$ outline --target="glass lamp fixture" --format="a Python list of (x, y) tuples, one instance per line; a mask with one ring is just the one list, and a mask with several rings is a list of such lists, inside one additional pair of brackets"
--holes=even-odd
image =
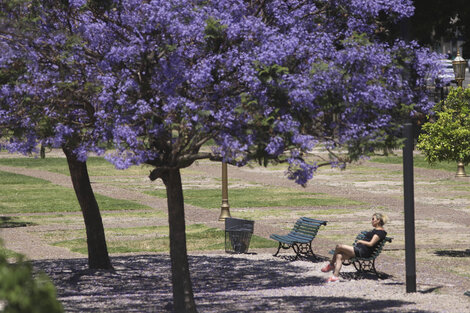
[(453, 69), (455, 77), (455, 81), (456, 80), (459, 87), (462, 87), (462, 83), (465, 79), (465, 73), (466, 63), (465, 59), (462, 58), (460, 54), (460, 50), (458, 48), (456, 58), (452, 61)]

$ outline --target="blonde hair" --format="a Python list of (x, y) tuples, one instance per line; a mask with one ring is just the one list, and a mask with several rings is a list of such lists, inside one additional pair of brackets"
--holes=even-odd
[(373, 216), (374, 216), (380, 221), (380, 225), (382, 225), (382, 226), (386, 224), (389, 220), (388, 216), (384, 214), (380, 213), (374, 213)]

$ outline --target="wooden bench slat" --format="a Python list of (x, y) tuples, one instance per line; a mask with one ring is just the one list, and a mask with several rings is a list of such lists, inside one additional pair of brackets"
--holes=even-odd
[(304, 256), (312, 255), (315, 259), (316, 257), (311, 247), (312, 242), (321, 226), (326, 226), (328, 222), (305, 217), (300, 217), (295, 223), (291, 231), (286, 235), (280, 235), (274, 234), (270, 235), (270, 238), (279, 242), (278, 250), (273, 256), (277, 256), (281, 248), (286, 249), (292, 248), (296, 254), (295, 259), (296, 259), (301, 255), (306, 255)]
[(293, 242), (307, 242), (311, 241), (311, 237), (303, 236), (290, 233), (291, 234), (283, 235), (272, 235), (270, 236), (271, 238), (276, 240), (281, 241), (288, 243)]

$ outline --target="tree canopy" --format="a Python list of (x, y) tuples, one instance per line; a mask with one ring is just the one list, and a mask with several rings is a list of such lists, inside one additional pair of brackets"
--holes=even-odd
[(90, 184), (85, 162), (89, 152), (103, 153), (109, 137), (104, 128), (97, 127), (100, 116), (92, 102), (101, 85), (94, 77), (97, 69), (92, 57), (88, 54), (80, 34), (72, 25), (75, 21), (70, 18), (73, 10), (65, 3), (60, 1), (40, 1), (18, 0), (18, 1), (0, 1), (0, 148), (5, 148), (10, 151), (27, 154), (37, 152), (38, 145), (59, 148), (63, 150), (67, 158), (73, 185), (85, 220), (90, 268), (111, 268), (99, 209)]
[[(350, 148), (350, 156), (356, 157), (383, 139), (383, 129), (391, 126), (406, 106), (409, 113), (428, 110), (432, 106), (423, 87), (426, 80), (434, 75), (433, 62), (436, 56), (412, 43), (383, 41), (384, 14), (391, 23), (414, 12), (410, 1), (369, 2), (344, 0), (340, 1), (285, 2), (281, 1), (229, 1), (209, 2), (165, 1), (51, 1), (34, 1), (35, 26), (42, 30), (39, 34), (23, 23), (22, 37), (37, 37), (26, 45), (18, 40), (18, 33), (3, 33), (4, 79), (16, 80), (18, 74), (22, 85), (4, 84), (2, 97), (9, 103), (2, 111), (16, 132), (5, 145), (8, 149), (26, 152), (33, 151), (38, 141), (54, 146), (73, 143), (74, 153), (83, 161), (90, 151), (104, 153), (103, 141), (113, 139), (118, 152), (108, 157), (119, 169), (140, 163), (149, 163), (158, 167), (184, 167), (201, 158), (222, 159), (243, 166), (249, 159), (287, 161), (291, 164), (289, 176), (304, 185), (317, 167), (302, 160), (302, 152), (323, 144), (329, 149), (341, 146)], [(200, 153), (200, 147), (210, 140), (216, 140), (212, 153)]]
[(427, 161), (431, 163), (446, 161), (463, 162), (465, 166), (470, 163), (470, 89), (463, 89), (459, 87), (450, 90), (448, 97), (437, 105), (432, 120), (424, 124), (422, 128), (422, 132), (419, 136), (417, 148), (423, 152)]
[[(167, 188), (175, 311), (195, 311), (186, 254), (183, 197), (179, 170), (201, 159), (226, 162), (241, 166), (254, 159), (265, 165), (271, 162), (289, 162), (287, 176), (303, 186), (312, 178), (319, 164), (309, 161), (304, 155), (317, 146), (331, 152), (331, 164), (336, 165), (357, 158), (385, 140), (387, 135), (400, 130), (401, 120), (429, 110), (433, 105), (427, 93), (426, 84), (437, 76), (439, 56), (413, 42), (408, 43), (390, 36), (389, 26), (413, 14), (412, 2), (408, 0), (373, 1), (367, 0), (266, 1), (220, 0), (216, 1), (152, 0), (87, 1), (83, 0), (19, 0), (10, 3), (20, 6), (5, 11), (1, 26), (8, 26), (14, 15), (31, 17), (26, 24), (4, 27), (0, 37), (0, 68), (4, 77), (0, 91), (1, 147), (20, 152), (35, 151), (37, 142), (66, 147), (82, 162), (90, 152), (104, 153), (104, 143), (111, 141), (115, 151), (105, 157), (119, 168), (145, 163), (155, 166), (149, 178), (163, 180)], [(346, 159), (336, 153), (341, 149), (347, 149)], [(210, 149), (201, 149), (210, 142)]]

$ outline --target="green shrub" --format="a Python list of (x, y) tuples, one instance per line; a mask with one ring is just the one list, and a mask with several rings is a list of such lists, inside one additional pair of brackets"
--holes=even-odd
[(17, 257), (14, 263), (9, 263), (6, 257), (5, 253), (0, 253), (0, 300), (2, 303), (4, 313), (49, 313), (64, 312), (61, 303), (57, 300), (55, 287), (46, 275), (42, 273), (34, 276), (31, 264), (23, 260), (23, 256)]
[(424, 124), (422, 128), (423, 133), (419, 136), (417, 148), (425, 154), (426, 160), (430, 163), (445, 161), (463, 162), (466, 165), (470, 163), (470, 89), (463, 89), (459, 87), (451, 89), (447, 98), (436, 105), (434, 109), (435, 113), (434, 120)]

